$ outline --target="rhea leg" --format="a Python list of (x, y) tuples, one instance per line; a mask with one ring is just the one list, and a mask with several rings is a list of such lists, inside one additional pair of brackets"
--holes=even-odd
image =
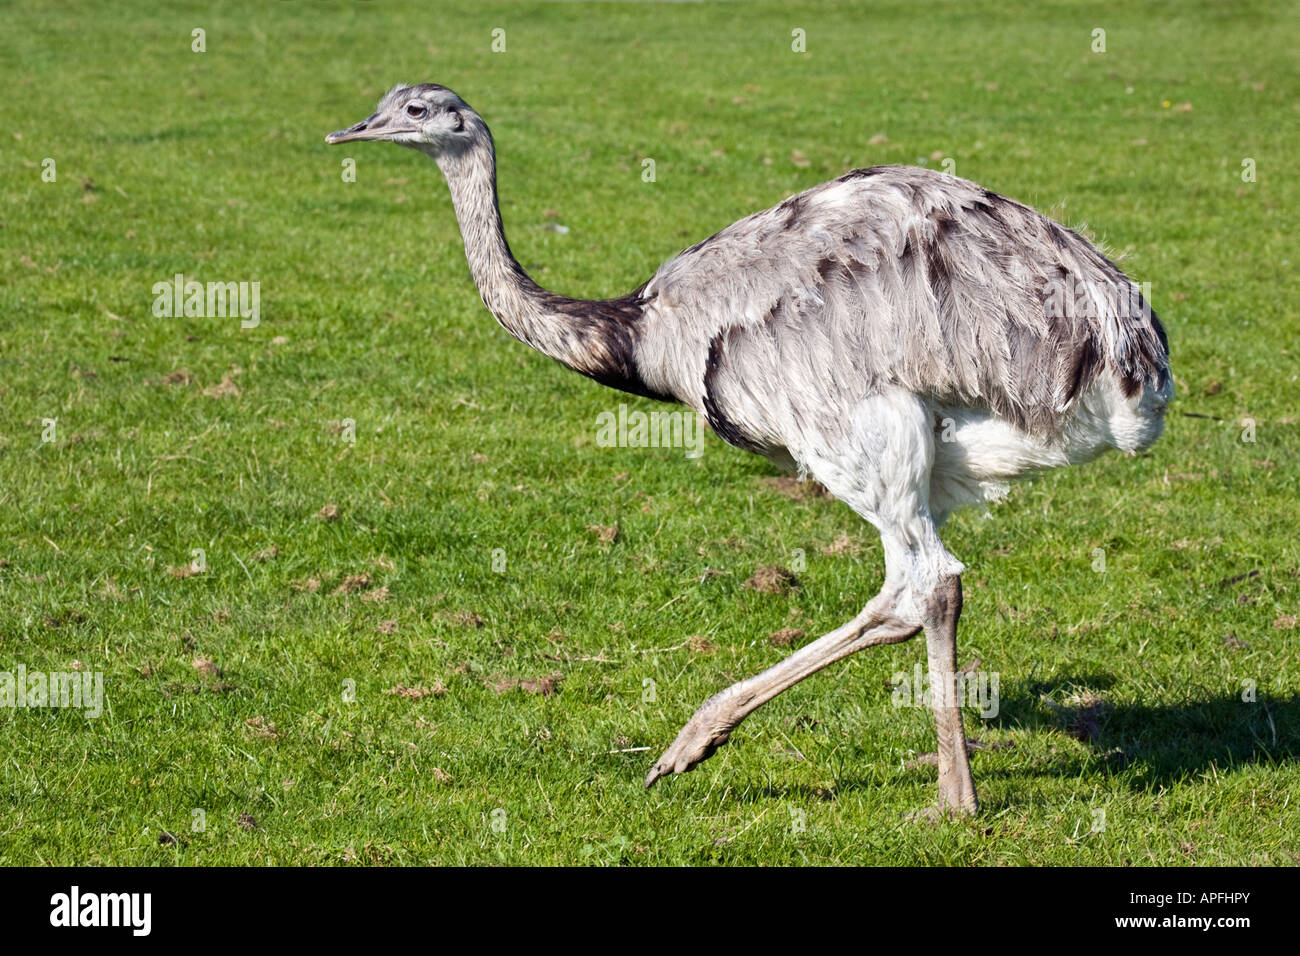
[(913, 624), (899, 616), (901, 589), (886, 587), (857, 617), (758, 675), (733, 685), (705, 701), (646, 777), (645, 786), (650, 788), (661, 776), (689, 771), (727, 742), (733, 730), (754, 710), (790, 687), (827, 666), (867, 647), (901, 642), (917, 634), (925, 626), (931, 706), (936, 729), (939, 770), (938, 806), (921, 815), (932, 818), (944, 814), (971, 815), (978, 809), (957, 690), (956, 629), (962, 606), (961, 576), (951, 572), (934, 582), (922, 604), (923, 624)]
[(961, 577), (954, 574), (941, 580), (926, 603), (925, 624), (931, 706), (936, 727), (939, 779), (939, 812), (966, 815), (975, 813), (978, 805), (970, 767), (957, 687), (956, 630), (962, 607)]
[(900, 642), (926, 629), (931, 686), (941, 689), (933, 708), (939, 740), (941, 805), (950, 810), (974, 812), (976, 805), (955, 691), (956, 669), (955, 629), (961, 606), (960, 563), (942, 546), (929, 498), (935, 453), (934, 417), (926, 402), (900, 388), (871, 393), (847, 417), (849, 430), (807, 442), (799, 459), (831, 492), (880, 531), (886, 566), (886, 586), (853, 620), (757, 676), (736, 684), (705, 702), (647, 776), (646, 787), (665, 774), (689, 770), (725, 743), (736, 726), (754, 709), (807, 676), (867, 646)]
[(718, 747), (726, 743), (735, 727), (757, 708), (790, 687), (823, 668), (869, 646), (895, 643), (909, 639), (921, 630), (921, 625), (908, 623), (896, 616), (897, 590), (888, 586), (853, 619), (752, 678), (738, 682), (710, 698), (702, 705), (648, 774), (644, 785), (649, 788), (660, 776), (687, 771), (713, 754)]

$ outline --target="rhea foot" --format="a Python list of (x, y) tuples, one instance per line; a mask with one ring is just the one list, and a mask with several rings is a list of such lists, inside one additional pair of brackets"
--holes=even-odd
[(671, 773), (685, 773), (708, 758), (729, 739), (731, 733), (743, 717), (737, 715), (735, 707), (726, 690), (706, 700), (678, 734), (672, 745), (662, 755), (646, 777), (644, 787), (649, 788), (661, 777)]
[(949, 782), (946, 788), (941, 782), (938, 804), (902, 815), (905, 821), (913, 823), (935, 823), (945, 819), (969, 819), (978, 812), (978, 802), (968, 773), (964, 779), (960, 776)]

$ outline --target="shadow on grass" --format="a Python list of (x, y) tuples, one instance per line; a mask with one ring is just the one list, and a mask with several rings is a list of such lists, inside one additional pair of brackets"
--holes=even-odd
[[(966, 710), (967, 737), (981, 741), (985, 727), (1016, 734), (1021, 747), (999, 747), (1007, 738), (1001, 733), (990, 749), (1003, 753), (999, 767), (988, 767), (989, 750), (974, 749), (971, 761), (978, 791), (981, 780), (1036, 777), (1076, 779), (1099, 775), (1115, 780), (1135, 792), (1157, 790), (1212, 770), (1229, 771), (1251, 764), (1274, 765), (1300, 758), (1300, 696), (1274, 697), (1261, 694), (1253, 701), (1242, 700), (1241, 692), (1189, 691), (1184, 701), (1146, 704), (1110, 702), (1103, 694), (1117, 682), (1105, 673), (1042, 682), (1026, 681), (1000, 693), (998, 716), (983, 721)], [(783, 784), (774, 775), (766, 785), (751, 790), (752, 798), (820, 800), (831, 798), (824, 787), (795, 783)], [(884, 784), (880, 772), (839, 776), (832, 789), (835, 796), (861, 790), (879, 790)], [(896, 773), (897, 787), (910, 787), (922, 781), (933, 787), (935, 767), (916, 764)], [(1049, 742), (1054, 738), (1061, 746), (1047, 758), (1031, 749), (1030, 741)], [(997, 800), (984, 809), (997, 809)]]
[(1037, 735), (1058, 733), (1080, 741), (1086, 749), (1072, 748), (1049, 766), (1011, 772), (1068, 776), (1095, 771), (1124, 778), (1134, 791), (1159, 788), (1211, 770), (1229, 770), (1249, 764), (1274, 765), (1300, 757), (1300, 696), (1275, 697), (1260, 693), (1255, 700), (1243, 700), (1242, 691), (1187, 690), (1182, 701), (1145, 704), (1109, 701), (1101, 693), (1116, 683), (1110, 675), (1099, 674), (1073, 679), (1026, 683), (1001, 695), (999, 715), (987, 722), (990, 726)]

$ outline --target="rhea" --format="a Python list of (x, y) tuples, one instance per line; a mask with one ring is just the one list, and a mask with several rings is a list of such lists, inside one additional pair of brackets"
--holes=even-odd
[(729, 686), (704, 702), (651, 769), (644, 784), (691, 769), (714, 753), (751, 712), (804, 678), (864, 648), (901, 642), (925, 631), (931, 712), (937, 728), (939, 813), (968, 814), (978, 809), (957, 690), (956, 628), (962, 608), (961, 563), (945, 548), (938, 531), (955, 508), (1001, 499), (1011, 480), (1043, 469), (1083, 462), (1111, 448), (1134, 454), (1156, 441), (1173, 391), (1165, 332), (1136, 285), (1088, 241), (1035, 211), (963, 179), (921, 168), (885, 166), (858, 169), (740, 220), (668, 261), (642, 286), (620, 298), (585, 301), (544, 290), (525, 273), (506, 242), (498, 202), (493, 138), (485, 121), (452, 90), (434, 83), (393, 87), (366, 120), (326, 136), (327, 144), (388, 140), (432, 157), (446, 177), (473, 279), (488, 310), (510, 334), (565, 366), (609, 387), (695, 409), (723, 441), (815, 479), (880, 532), (885, 564), (884, 584), (855, 617), (761, 673)]

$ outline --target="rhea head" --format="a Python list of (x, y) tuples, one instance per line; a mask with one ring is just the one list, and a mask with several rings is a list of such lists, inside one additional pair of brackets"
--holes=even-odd
[(379, 102), (374, 113), (366, 119), (348, 128), (329, 133), (324, 140), (331, 145), (362, 141), (386, 141), (420, 150), (435, 159), (459, 154), (484, 141), (491, 144), (491, 137), (483, 120), (452, 90), (437, 84), (396, 85)]

